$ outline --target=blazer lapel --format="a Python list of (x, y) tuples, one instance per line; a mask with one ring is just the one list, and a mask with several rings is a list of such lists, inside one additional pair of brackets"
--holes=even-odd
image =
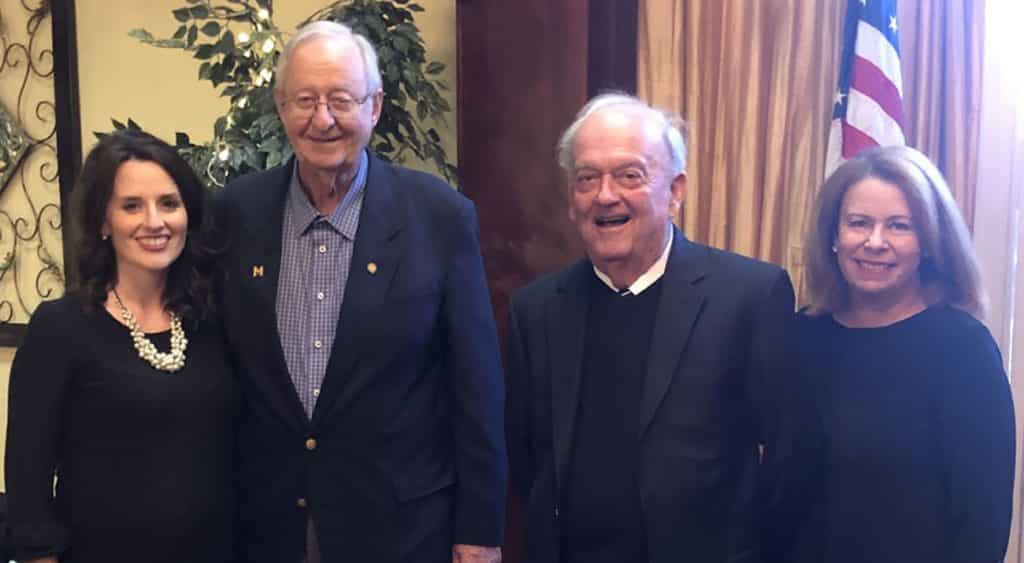
[(641, 439), (651, 422), (668, 389), (674, 375), (678, 371), (680, 359), (705, 300), (704, 294), (698, 283), (704, 276), (704, 254), (699, 247), (689, 242), (675, 227), (673, 233), (674, 238), (666, 271), (662, 279), (662, 286), (659, 306), (656, 314), (650, 351), (648, 355), (641, 408), (639, 435)]
[(571, 451), (573, 435), (577, 416), (586, 324), (589, 309), (587, 276), (594, 275), (588, 270), (592, 267), (587, 259), (578, 262), (565, 273), (557, 290), (555, 298), (547, 305), (547, 323), (550, 367), (553, 437), (553, 451), (556, 473), (556, 487), (565, 482)]
[(289, 163), (276, 169), (267, 180), (275, 188), (266, 190), (251, 190), (252, 196), (245, 203), (252, 213), (244, 215), (243, 220), (253, 223), (245, 225), (243, 231), (249, 239), (243, 243), (251, 252), (242, 256), (242, 262), (239, 266), (243, 284), (251, 288), (256, 297), (249, 313), (258, 341), (256, 350), (262, 350), (267, 360), (262, 367), (263, 377), (254, 378), (255, 383), (263, 387), (264, 395), (290, 427), (300, 429), (304, 427), (306, 416), (288, 372), (277, 326), (276, 301), (281, 259), (283, 214), (285, 198), (289, 188), (294, 161), (293, 157)]
[(370, 155), (367, 183), (341, 311), (336, 326), (336, 334), (320, 394), (313, 415), (313, 421), (316, 425), (329, 413), (343, 408), (365, 382), (353, 380), (360, 350), (354, 343), (358, 341), (360, 311), (374, 311), (384, 302), (403, 256), (400, 251), (401, 224), (396, 217), (400, 216), (389, 167)]

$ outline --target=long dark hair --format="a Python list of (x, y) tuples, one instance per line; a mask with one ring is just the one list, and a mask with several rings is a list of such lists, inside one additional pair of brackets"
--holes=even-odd
[(101, 235), (117, 172), (122, 163), (131, 160), (151, 162), (159, 166), (172, 178), (178, 189), (188, 216), (187, 234), (182, 254), (170, 265), (162, 301), (166, 308), (185, 318), (199, 319), (208, 317), (214, 310), (214, 289), (217, 285), (217, 259), (220, 252), (213, 242), (213, 215), (205, 188), (191, 167), (170, 145), (156, 137), (142, 131), (125, 129), (103, 136), (87, 156), (73, 194), (72, 203), (72, 219), (75, 236), (74, 259), (77, 275), (74, 288), (86, 308), (101, 306), (117, 278), (116, 255), (111, 241), (102, 239)]

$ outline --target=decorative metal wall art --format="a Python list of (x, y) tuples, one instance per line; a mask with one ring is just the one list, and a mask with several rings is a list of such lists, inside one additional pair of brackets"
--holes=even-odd
[[(66, 284), (63, 236), (62, 195), (69, 193), (80, 156), (80, 139), (77, 125), (70, 126), (69, 119), (77, 119), (77, 76), (74, 70), (74, 8), (72, 0), (19, 0), (6, 3), (0, 10), (0, 169), (0, 345), (17, 345), (26, 322), (40, 302), (62, 296)], [(68, 145), (79, 154), (61, 155)]]

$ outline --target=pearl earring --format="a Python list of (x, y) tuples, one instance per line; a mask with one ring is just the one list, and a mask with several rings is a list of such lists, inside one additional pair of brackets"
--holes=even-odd
[(110, 235), (103, 234), (102, 236), (101, 234), (101, 239), (104, 241), (108, 240), (109, 236)]
[(832, 245), (831, 248), (832, 253), (837, 253), (837, 247), (834, 245)]

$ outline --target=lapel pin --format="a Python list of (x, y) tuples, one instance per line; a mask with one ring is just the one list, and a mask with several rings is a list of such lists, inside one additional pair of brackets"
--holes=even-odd
[(252, 269), (252, 277), (255, 278), (264, 276), (264, 265), (254, 265)]
[(369, 262), (367, 265), (367, 271), (372, 275), (373, 275), (377, 272), (378, 268), (377, 264), (374, 262)]

